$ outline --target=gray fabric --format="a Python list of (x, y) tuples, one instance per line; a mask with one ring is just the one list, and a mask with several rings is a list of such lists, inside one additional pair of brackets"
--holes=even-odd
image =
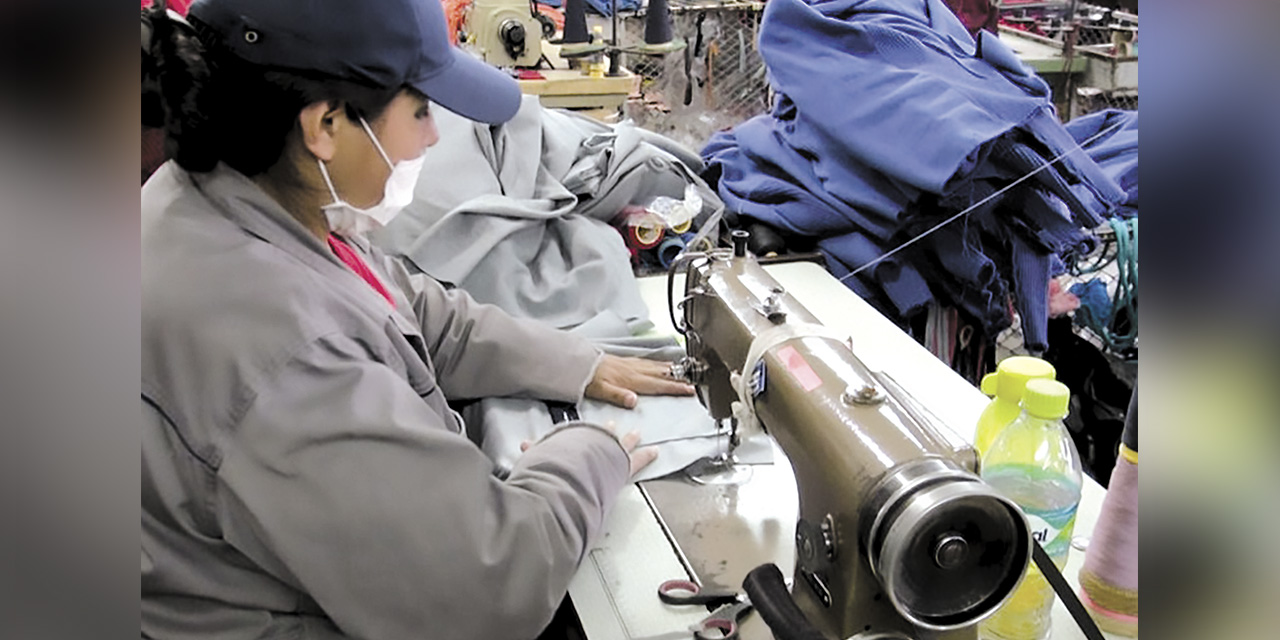
[[(495, 304), (514, 315), (535, 318), (590, 339), (612, 354), (672, 360), (684, 354), (672, 340), (632, 337), (653, 327), (631, 270), (630, 257), (619, 233), (608, 224), (626, 205), (646, 205), (658, 196), (683, 198), (686, 185), (694, 184), (703, 200), (702, 219), (724, 206), (717, 195), (696, 175), (703, 167), (697, 155), (666, 138), (626, 123), (612, 127), (567, 111), (542, 109), (536, 96), (528, 96), (515, 119), (501, 126), (480, 125), (443, 111), (436, 111), (440, 141), (429, 152), (413, 203), (372, 240), (390, 253), (403, 256), (415, 268), (465, 289), (478, 300)], [(584, 418), (615, 421), (622, 432), (638, 428), (646, 442), (662, 441), (658, 461), (640, 473), (639, 480), (664, 475), (720, 450), (713, 423), (695, 398), (642, 398), (636, 412), (589, 401), (579, 407)], [(508, 468), (520, 457), (519, 445), (554, 428), (544, 403), (510, 399), (489, 399), (468, 408), (468, 424), (499, 467)]]
[[(657, 459), (634, 477), (637, 482), (665, 476), (682, 470), (700, 459), (718, 456), (727, 449), (727, 434), (720, 432), (696, 399), (682, 397), (642, 396), (635, 409), (627, 410), (601, 401), (587, 400), (577, 406), (581, 420), (596, 424), (615, 424), (618, 432), (623, 433), (638, 428), (642, 436), (642, 446), (655, 446), (659, 453)], [(515, 467), (521, 460), (520, 442), (535, 441), (558, 428), (544, 403), (510, 398), (494, 398), (473, 405), (464, 412), (469, 424), (496, 425), (485, 431), (481, 445), (485, 453), (504, 471)], [(760, 435), (743, 443), (735, 452), (738, 462), (745, 464), (765, 464), (773, 461), (773, 449), (766, 436)]]
[[(634, 477), (637, 482), (660, 477), (679, 471), (702, 458), (719, 455), (727, 446), (726, 438), (695, 397), (641, 396), (635, 408), (630, 410), (597, 400), (585, 400), (577, 404), (576, 409), (581, 419), (596, 424), (614, 424), (619, 433), (639, 430), (642, 445), (657, 446), (659, 457)], [(464, 413), (484, 452), (503, 470), (513, 468), (521, 458), (520, 443), (534, 441), (557, 428), (546, 402), (514, 398), (491, 398), (469, 406)], [(588, 333), (582, 325), (572, 332), (590, 338), (605, 351), (615, 355), (674, 360), (684, 355), (684, 349), (667, 337), (645, 337), (611, 338)], [(767, 463), (772, 461), (773, 448), (763, 437), (756, 441), (745, 443), (735, 453), (742, 463)]]
[(335, 638), (531, 638), (548, 622), (628, 473), (628, 457), (613, 437), (587, 424), (574, 424), (544, 439), (515, 461), (506, 481), (495, 478), (493, 464), (467, 436), (445, 399), (511, 395), (578, 401), (600, 358), (587, 341), (510, 315), (406, 270), (358, 240), (351, 241), (395, 296), (394, 308), (252, 183), (229, 168), (194, 177), (168, 163), (142, 191), (141, 635), (166, 639)]
[(515, 316), (536, 318), (560, 328), (575, 327), (602, 315), (623, 320), (628, 327), (627, 335), (648, 329), (648, 314), (632, 279), (629, 255), (618, 232), (607, 224), (628, 204), (647, 204), (657, 196), (682, 198), (686, 184), (696, 184), (704, 200), (704, 215), (722, 206), (718, 196), (695, 175), (702, 167), (696, 155), (668, 140), (629, 124), (609, 126), (567, 111), (542, 109), (535, 96), (528, 96), (514, 120), (499, 126), (477, 124), (440, 109), (435, 116), (441, 139), (429, 152), (413, 203), (372, 239), (389, 253), (403, 256), (420, 271), (468, 290), (478, 301), (494, 303)]

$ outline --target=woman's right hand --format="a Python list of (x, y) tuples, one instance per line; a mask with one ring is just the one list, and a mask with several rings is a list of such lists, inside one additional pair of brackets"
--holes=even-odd
[[(641, 437), (638, 431), (632, 431), (619, 438), (620, 443), (629, 456), (630, 464), (630, 477), (634, 477), (643, 469), (653, 462), (658, 457), (658, 449), (654, 446), (638, 447)], [(603, 425), (604, 429), (616, 436), (616, 426), (612, 421)], [(520, 446), (522, 452), (527, 451), (534, 443), (530, 441), (523, 441)]]

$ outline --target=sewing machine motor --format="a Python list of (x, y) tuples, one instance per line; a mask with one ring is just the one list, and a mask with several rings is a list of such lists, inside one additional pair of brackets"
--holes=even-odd
[(477, 51), (485, 62), (500, 67), (535, 67), (542, 56), (542, 40), (545, 34), (544, 21), (533, 12), (531, 3), (526, 0), (476, 0), (468, 13), (465, 27), (468, 45)]

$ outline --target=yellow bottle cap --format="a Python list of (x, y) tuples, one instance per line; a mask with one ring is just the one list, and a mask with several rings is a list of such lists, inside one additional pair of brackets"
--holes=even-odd
[(1026, 383), (1022, 401), (1022, 408), (1029, 414), (1036, 417), (1046, 419), (1057, 419), (1067, 416), (1070, 396), (1070, 389), (1059, 381), (1039, 378), (1030, 380)]
[(981, 382), (981, 390), (986, 394), (1017, 402), (1021, 400), (1027, 381), (1034, 379), (1053, 379), (1056, 374), (1055, 368), (1045, 360), (1030, 356), (1012, 356), (1000, 362), (995, 373), (986, 375)]
[(999, 378), (998, 374), (993, 372), (985, 375), (981, 381), (980, 388), (981, 392), (988, 396), (995, 396), (997, 393), (997, 386)]

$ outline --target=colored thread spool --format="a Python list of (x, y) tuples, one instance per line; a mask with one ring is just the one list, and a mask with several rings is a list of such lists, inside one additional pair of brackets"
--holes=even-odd
[(680, 235), (686, 244), (686, 248), (691, 251), (709, 251), (714, 249), (714, 244), (710, 237), (703, 237), (696, 245), (693, 241), (697, 238), (697, 234), (689, 232)]
[(639, 250), (649, 249), (655, 247), (662, 241), (664, 234), (664, 228), (656, 218), (647, 215), (633, 217), (627, 221), (627, 230), (626, 237), (629, 245)]
[(679, 237), (669, 237), (659, 245), (655, 252), (660, 265), (665, 269), (669, 268), (679, 254), (684, 251), (686, 245), (684, 240)]
[(1139, 556), (1138, 469), (1138, 394), (1136, 386), (1131, 396), (1117, 461), (1110, 478), (1109, 484), (1079, 576), (1082, 601), (1100, 629), (1118, 635), (1133, 637), (1138, 636), (1138, 560)]

